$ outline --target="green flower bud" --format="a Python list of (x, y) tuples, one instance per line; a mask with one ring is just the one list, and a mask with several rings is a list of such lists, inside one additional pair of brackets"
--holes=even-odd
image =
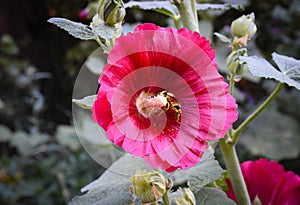
[(243, 48), (241, 48), (235, 51), (232, 51), (230, 55), (227, 57), (226, 61), (226, 65), (228, 69), (232, 74), (241, 75), (247, 70), (247, 66), (246, 63), (242, 63), (239, 61), (239, 57), (242, 56), (247, 56), (247, 49)]
[(262, 205), (262, 203), (257, 195), (256, 196), (253, 202), (253, 205)]
[(196, 205), (196, 200), (193, 193), (189, 188), (185, 188), (183, 189), (179, 188), (179, 193), (180, 191), (182, 193), (182, 197), (176, 197), (175, 200), (176, 205)]
[(136, 195), (142, 202), (143, 203), (151, 203), (155, 202), (159, 199), (166, 193), (167, 189), (167, 184), (168, 184), (164, 176), (161, 174), (157, 172), (150, 172), (137, 170), (137, 172), (135, 176), (131, 177), (131, 181), (133, 185), (134, 186), (130, 188), (132, 194)]
[(232, 22), (231, 27), (231, 32), (234, 37), (236, 37), (240, 38), (245, 36), (248, 35), (248, 39), (249, 39), (256, 33), (257, 29), (257, 28), (254, 22), (255, 20), (254, 12), (250, 14), (245, 16), (245, 15), (242, 16)]
[(236, 71), (239, 65), (239, 61), (238, 60), (234, 60), (230, 65), (229, 63), (228, 69), (231, 73), (236, 74)]
[(114, 26), (115, 24), (122, 23), (126, 13), (125, 10), (123, 2), (120, 0), (99, 0), (99, 4), (98, 13), (102, 21), (106, 23), (106, 24), (110, 26)]

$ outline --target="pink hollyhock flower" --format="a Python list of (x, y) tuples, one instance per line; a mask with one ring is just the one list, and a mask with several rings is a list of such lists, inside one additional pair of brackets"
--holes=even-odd
[(83, 9), (78, 13), (78, 15), (79, 19), (83, 21), (86, 21), (88, 17), (89, 13), (89, 9), (87, 8)]
[[(251, 161), (247, 161), (241, 164), (242, 171), (250, 197), (252, 203), (257, 196), (262, 205), (300, 205), (300, 177), (291, 171), (285, 171), (282, 165), (275, 161), (270, 161), (261, 158), (255, 162)], [(236, 200), (231, 183), (228, 180), (227, 182), (229, 189), (227, 193), (228, 197), (236, 201)]]
[(183, 29), (162, 28), (152, 24), (143, 24), (136, 27), (135, 31), (117, 39), (114, 47), (109, 54), (108, 63), (104, 68), (99, 80), (101, 86), (98, 92), (97, 98), (93, 106), (93, 119), (106, 130), (107, 137), (114, 143), (135, 156), (142, 157), (154, 168), (161, 168), (169, 172), (173, 171), (179, 168), (183, 169), (194, 166), (207, 148), (207, 141), (222, 138), (237, 118), (236, 106), (234, 98), (228, 94), (228, 87), (218, 72), (215, 57), (215, 52), (210, 46), (208, 41), (198, 33)]

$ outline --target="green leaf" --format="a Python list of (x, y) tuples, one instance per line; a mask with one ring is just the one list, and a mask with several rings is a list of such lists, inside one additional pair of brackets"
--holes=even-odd
[(80, 146), (81, 146), (77, 136), (75, 130), (73, 126), (64, 125), (60, 125), (57, 129), (57, 131), (55, 136), (60, 144), (65, 146), (69, 148), (73, 151), (75, 151), (79, 150)]
[(95, 33), (103, 39), (108, 40), (112, 39), (118, 31), (117, 27), (107, 25), (104, 23), (102, 23), (96, 26), (97, 27), (92, 28)]
[(94, 74), (98, 76), (99, 76), (103, 69), (106, 64), (106, 61), (107, 55), (106, 55), (102, 52), (100, 48), (99, 47), (96, 51), (91, 54), (85, 62), (84, 66), (86, 66), (86, 68)]
[(112, 142), (106, 137), (105, 130), (101, 127), (94, 121), (92, 120), (90, 112), (89, 114), (83, 115), (82, 116), (79, 120), (78, 125), (76, 122), (76, 131), (81, 140), (82, 139), (83, 139), (89, 142), (95, 146), (97, 146), (97, 149), (99, 149), (99, 146), (97, 145), (105, 146), (112, 145)]
[(282, 72), (286, 75), (293, 80), (298, 81), (296, 82), (300, 83), (300, 60), (297, 60), (291, 57), (280, 55), (276, 53), (273, 53), (272, 56), (273, 59), (278, 66), (281, 71)]
[(65, 30), (71, 35), (76, 38), (78, 38), (84, 40), (88, 40), (97, 39), (98, 37), (96, 32), (91, 29), (88, 25), (85, 25), (81, 23), (74, 22), (64, 18), (51, 18), (47, 21), (55, 25), (64, 30)]
[(201, 4), (196, 4), (196, 10), (199, 11), (203, 11), (211, 9), (216, 10), (222, 10), (227, 11), (225, 10), (236, 9), (241, 10), (244, 8), (240, 5), (236, 4), (214, 4), (205, 3)]
[(264, 156), (268, 158), (278, 160), (292, 158), (296, 158), (300, 151), (300, 139), (299, 122), (292, 118), (279, 112), (272, 107), (269, 107), (255, 119), (245, 132), (243, 137), (239, 140), (252, 154), (257, 155)]
[(280, 71), (279, 71), (267, 61), (265, 59), (257, 57), (258, 56), (244, 57), (240, 57), (241, 62), (246, 62), (250, 71), (254, 76), (258, 77), (271, 78), (283, 83), (285, 83), (300, 90), (300, 61), (290, 57), (284, 56), (274, 53), (272, 55), (274, 60), (278, 67), (279, 67)]
[(18, 151), (20, 154), (25, 155), (33, 151), (34, 151), (33, 148), (38, 145), (39, 145), (48, 141), (49, 137), (50, 136), (40, 133), (30, 134), (30, 135), (26, 133), (21, 131), (17, 131), (11, 135), (10, 139), (9, 139), (11, 144), (16, 147)]
[(8, 141), (11, 135), (11, 133), (10, 129), (3, 125), (0, 125), (0, 142), (4, 142)]
[(198, 190), (209, 183), (214, 181), (220, 178), (221, 174), (225, 171), (220, 167), (219, 162), (214, 159), (214, 155), (212, 150), (208, 149), (204, 154), (202, 157), (200, 162), (195, 166), (188, 169), (184, 171), (178, 171), (171, 174), (171, 178), (174, 178), (174, 184), (182, 184), (188, 181), (190, 182), (190, 187), (193, 192), (197, 191)]
[(97, 96), (98, 95), (90, 95), (92, 96), (87, 96), (82, 99), (73, 99), (72, 102), (85, 109), (91, 109), (93, 105), (95, 100), (96, 100)]
[(202, 188), (196, 192), (194, 192), (195, 197), (196, 199), (197, 205), (235, 205), (236, 203), (227, 197), (227, 196), (223, 191), (216, 188), (211, 188), (206, 187)]
[(161, 13), (166, 15), (172, 18), (178, 18), (179, 16), (179, 12), (176, 6), (170, 3), (172, 2), (169, 1), (129, 1), (129, 2), (124, 4), (125, 8), (139, 8), (143, 10), (154, 10)]
[(145, 169), (152, 170), (141, 158), (137, 158), (130, 155), (126, 155), (117, 161), (104, 173), (99, 178), (88, 185), (81, 189), (82, 192), (87, 192), (85, 195), (79, 196), (73, 198), (69, 205), (89, 205), (93, 204), (110, 205), (114, 204), (123, 205), (127, 205), (135, 202), (135, 198), (130, 194), (129, 187), (131, 186), (130, 177), (135, 175), (137, 169)]
[(222, 41), (226, 43), (230, 43), (232, 41), (230, 39), (222, 34), (215, 32), (214, 33), (215, 37), (216, 36)]

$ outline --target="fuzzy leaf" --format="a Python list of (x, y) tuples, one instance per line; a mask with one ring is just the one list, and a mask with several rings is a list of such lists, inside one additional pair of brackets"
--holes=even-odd
[(75, 130), (73, 126), (65, 125), (60, 125), (57, 129), (56, 135), (55, 136), (58, 141), (60, 144), (65, 146), (69, 148), (73, 151), (78, 151), (81, 146), (78, 138), (76, 134)]
[(171, 4), (170, 1), (129, 1), (129, 2), (124, 4), (125, 8), (135, 8), (135, 7), (139, 8), (143, 10), (153, 10), (166, 15), (172, 18), (175, 18), (179, 16), (179, 13), (175, 5)]
[(222, 34), (215, 32), (214, 35), (216, 36), (222, 41), (226, 43), (230, 43), (232, 41), (230, 39)]
[(90, 40), (98, 38), (97, 33), (96, 33), (88, 26), (84, 24), (76, 22), (74, 22), (64, 18), (51, 18), (47, 21), (55, 25), (64, 30), (65, 30), (71, 35), (76, 38), (78, 38), (84, 40)]
[(276, 53), (273, 53), (272, 56), (273, 59), (278, 66), (280, 70), (292, 79), (300, 83), (300, 60), (297, 60), (291, 57), (280, 55)]
[(178, 171), (174, 173), (170, 174), (172, 179), (173, 178), (175, 179), (173, 184), (181, 184), (186, 182), (189, 181), (191, 190), (194, 192), (198, 190), (209, 183), (214, 181), (220, 178), (221, 174), (224, 172), (217, 161), (214, 159), (214, 155), (212, 150), (210, 149), (206, 151), (202, 157), (200, 162), (195, 166), (188, 169), (184, 171)]
[(236, 9), (241, 10), (244, 8), (240, 5), (236, 4), (214, 4), (205, 3), (201, 4), (196, 4), (196, 10), (199, 11), (203, 11), (211, 9), (216, 10), (222, 10), (227, 11), (225, 10)]
[(92, 73), (98, 76), (99, 76), (103, 69), (106, 63), (107, 54), (106, 56), (102, 51), (101, 53), (101, 48), (99, 48), (89, 56), (84, 65), (85, 65), (88, 70)]
[(29, 134), (26, 133), (22, 131), (17, 131), (10, 136), (10, 140), (9, 138), (11, 144), (16, 147), (16, 148), (20, 154), (25, 155), (35, 150), (33, 148), (36, 146), (46, 142), (49, 140), (49, 136), (41, 133)]
[(142, 170), (146, 169), (151, 170), (148, 165), (146, 165), (142, 158), (136, 158), (130, 155), (126, 155), (117, 161), (101, 176), (96, 180), (81, 189), (82, 192), (87, 192), (85, 195), (79, 196), (73, 198), (69, 205), (78, 205), (76, 204), (85, 205), (94, 205), (98, 204), (105, 205), (110, 205), (115, 204), (122, 205), (126, 205), (134, 203), (135, 199), (130, 193), (129, 188), (131, 184), (130, 177), (133, 176), (138, 168)]
[(227, 197), (227, 195), (221, 190), (214, 188), (204, 187), (199, 190), (194, 194), (196, 199), (197, 204), (214, 205), (235, 205), (236, 203)]
[(109, 40), (114, 37), (117, 32), (117, 28), (112, 26), (109, 26), (104, 23), (100, 24), (94, 28), (93, 29), (94, 32), (103, 39), (108, 40)]
[(272, 55), (274, 60), (277, 64), (280, 70), (281, 71), (279, 71), (267, 61), (265, 59), (257, 57), (258, 56), (244, 57), (240, 57), (240, 60), (247, 63), (249, 69), (252, 74), (257, 77), (271, 78), (283, 83), (285, 83), (300, 90), (300, 61), (290, 57), (284, 56), (274, 53)]
[(9, 128), (5, 126), (0, 124), (0, 142), (5, 142), (9, 140), (11, 135), (11, 132)]
[(98, 95), (90, 95), (92, 96), (87, 96), (82, 99), (73, 99), (72, 102), (85, 109), (91, 109), (93, 105), (95, 100), (96, 100), (97, 96)]
[(286, 115), (280, 113), (272, 107), (269, 107), (255, 119), (245, 132), (243, 137), (239, 140), (251, 153), (255, 155), (264, 156), (271, 159), (278, 160), (292, 158), (296, 158), (300, 152), (299, 123), (294, 119)]

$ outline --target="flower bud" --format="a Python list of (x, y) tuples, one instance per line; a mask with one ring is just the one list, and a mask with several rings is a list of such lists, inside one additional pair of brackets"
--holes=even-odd
[(98, 13), (102, 21), (106, 23), (107, 25), (112, 26), (119, 23), (122, 23), (126, 13), (125, 10), (122, 0), (99, 0), (99, 4)]
[(256, 195), (254, 201), (253, 200), (253, 205), (262, 205), (262, 203), (258, 196), (259, 195)]
[(132, 194), (136, 195), (142, 202), (143, 203), (151, 203), (155, 202), (159, 199), (166, 193), (167, 189), (167, 182), (164, 176), (161, 174), (157, 172), (150, 172), (137, 170), (137, 172), (135, 176), (131, 177), (131, 181), (133, 185), (134, 186), (130, 188)]
[(234, 37), (236, 37), (240, 38), (246, 35), (248, 35), (249, 40), (256, 32), (257, 30), (257, 28), (254, 22), (255, 20), (255, 18), (254, 13), (252, 13), (248, 15), (244, 15), (233, 21), (231, 25), (231, 32)]
[(240, 56), (247, 56), (247, 50), (245, 48), (241, 48), (235, 51), (231, 51), (233, 52), (227, 57), (226, 61), (226, 65), (229, 71), (233, 74), (238, 75), (242, 75), (247, 69), (247, 64), (245, 63), (241, 63), (239, 59)]
[(188, 188), (181, 189), (180, 187), (179, 191), (182, 193), (182, 197), (176, 197), (175, 200), (176, 205), (196, 205), (196, 200), (192, 191)]

